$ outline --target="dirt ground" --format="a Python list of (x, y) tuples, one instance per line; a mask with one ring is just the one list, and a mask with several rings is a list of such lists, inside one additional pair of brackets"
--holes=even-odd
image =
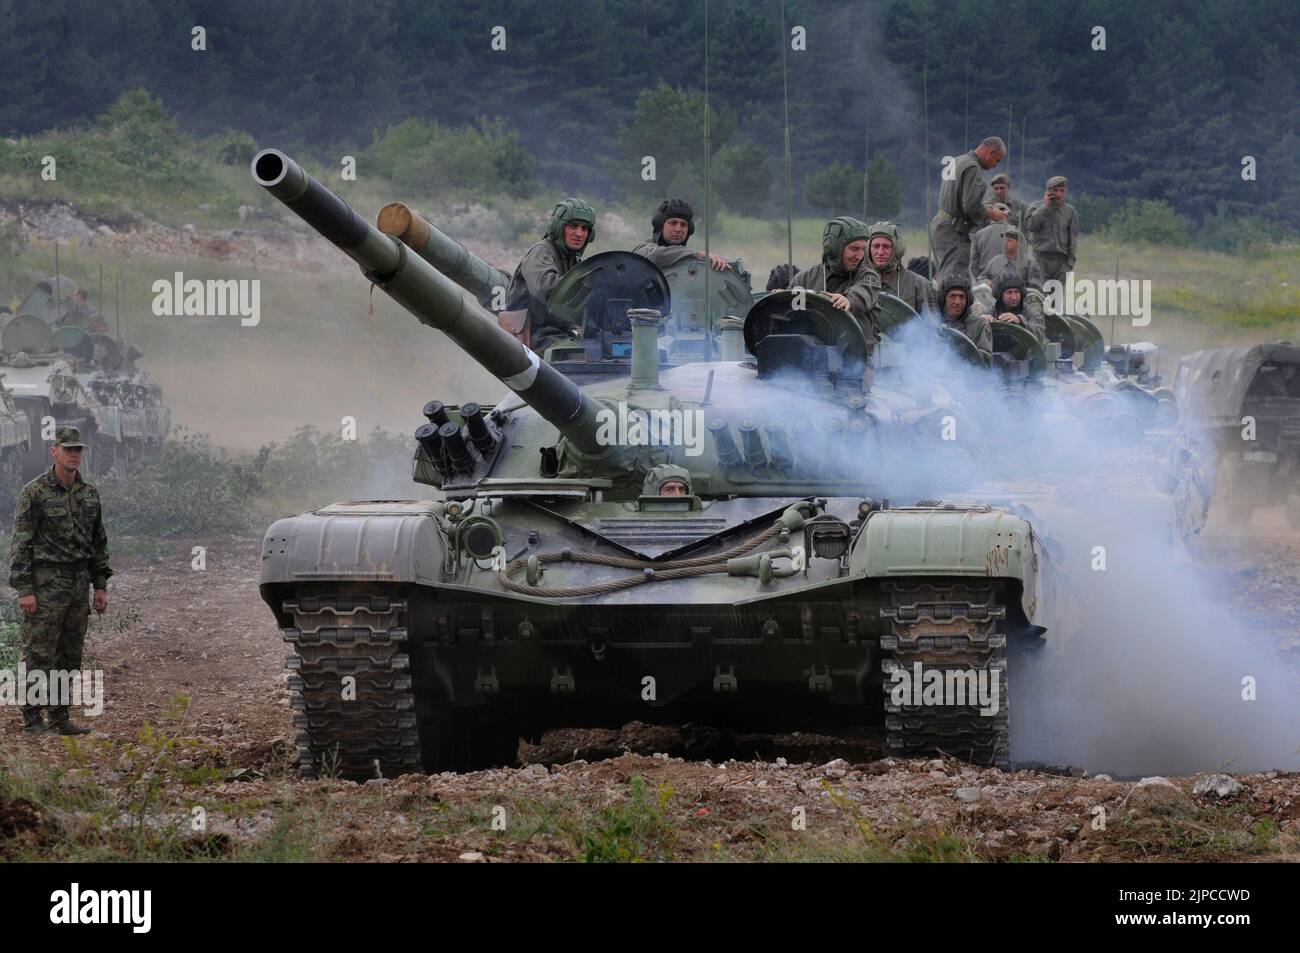
[[(118, 557), (110, 613), (91, 624), (87, 664), (104, 668), (106, 707), (88, 740), (24, 736), (12, 711), (0, 717), (0, 857), (70, 859), (169, 857), (421, 861), (734, 859), (1001, 860), (1300, 860), (1300, 775), (1274, 772), (1236, 777), (1240, 791), (1193, 794), (1194, 778), (1131, 782), (1047, 767), (1010, 773), (974, 768), (950, 759), (881, 761), (879, 738), (866, 731), (835, 736), (735, 736), (693, 726), (551, 733), (539, 747), (523, 746), (521, 768), (356, 782), (296, 780), (288, 763), (293, 734), (282, 662), (287, 650), (257, 591), (258, 539), (206, 540), (206, 572), (191, 570), (190, 542), (172, 543), (164, 555)], [(1267, 621), (1271, 640), (1300, 656), (1300, 539), (1258, 537), (1247, 541), (1211, 537), (1198, 542), (1197, 559), (1227, 583), (1241, 609)]]

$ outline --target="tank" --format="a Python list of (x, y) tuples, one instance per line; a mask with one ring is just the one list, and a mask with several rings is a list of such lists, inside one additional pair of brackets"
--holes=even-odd
[(1229, 518), (1244, 525), (1257, 507), (1284, 505), (1288, 524), (1293, 529), (1300, 529), (1300, 347), (1286, 341), (1248, 347), (1201, 350), (1185, 356), (1179, 364), (1174, 389), (1181, 406), (1188, 409), (1189, 424), (1214, 458), (1215, 496), (1224, 503)]
[[(663, 313), (631, 308), (629, 374), (582, 383), (530, 351), (458, 284), (364, 220), (282, 153), (268, 148), (252, 159), (253, 179), (356, 261), (367, 278), (501, 381), (503, 394), (490, 405), (430, 394), (414, 437), (414, 480), (440, 489), (441, 499), (336, 503), (273, 523), (263, 539), (260, 591), (287, 641), (300, 772), (361, 778), (415, 771), (466, 770), (515, 762), (518, 742), (552, 727), (663, 721), (760, 726), (806, 718), (822, 723), (879, 724), (890, 754), (947, 752), (981, 764), (1008, 764), (1010, 717), (1006, 703), (931, 706), (897, 688), (913, 676), (1001, 685), (1011, 644), (1037, 645), (1047, 636), (1044, 544), (1027, 508), (1006, 485), (983, 491), (972, 482), (999, 467), (1000, 450), (979, 418), (964, 411), (941, 386), (885, 365), (871, 385), (866, 337), (857, 321), (818, 296), (781, 292), (765, 296), (726, 331), (741, 342), (730, 357), (663, 367), (658, 349)], [(993, 388), (1007, 378), (982, 370)]]

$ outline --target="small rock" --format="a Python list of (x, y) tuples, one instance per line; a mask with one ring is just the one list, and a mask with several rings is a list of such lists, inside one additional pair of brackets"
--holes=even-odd
[(375, 778), (369, 779), (365, 782), (365, 786), (376, 787), (380, 787), (388, 785), (390, 783), (390, 779), (380, 777), (382, 778)]
[(196, 231), (195, 226), (188, 223), (183, 226), (183, 231), (192, 234)]
[(981, 796), (980, 789), (973, 787), (962, 787), (955, 790), (954, 797), (966, 803), (973, 803), (979, 800)]
[(775, 765), (780, 768), (784, 768), (788, 766), (787, 758), (782, 757), (778, 757), (775, 761)]
[(1125, 800), (1124, 804), (1133, 803), (1139, 805), (1148, 805), (1156, 803), (1170, 802), (1182, 797), (1182, 790), (1166, 778), (1156, 776), (1143, 778), (1134, 784)]
[(1243, 786), (1233, 777), (1223, 774), (1216, 774), (1200, 778), (1194, 783), (1192, 791), (1193, 795), (1203, 795), (1210, 794), (1218, 798), (1226, 798), (1233, 797), (1243, 791)]
[(532, 764), (525, 769), (525, 773), (531, 776), (540, 778), (549, 776), (549, 771), (545, 765), (539, 764)]
[(202, 203), (197, 207), (203, 211), (209, 211), (212, 207), (210, 203)]
[(824, 775), (831, 779), (842, 779), (847, 775), (849, 766), (845, 760), (837, 758), (822, 766), (821, 770)]
[(1110, 775), (1102, 773), (1104, 774), (1098, 774), (1094, 776), (1094, 780), (1111, 782), (1114, 780)]
[(471, 851), (460, 854), (458, 858), (459, 862), (474, 863), (486, 863), (485, 855), (481, 852), (475, 851)]

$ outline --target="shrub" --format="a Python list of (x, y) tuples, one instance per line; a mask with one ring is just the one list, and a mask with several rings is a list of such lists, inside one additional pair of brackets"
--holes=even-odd
[(1120, 241), (1185, 246), (1189, 243), (1189, 232), (1187, 220), (1178, 215), (1168, 203), (1162, 200), (1141, 200), (1131, 199), (1126, 201), (1113, 218), (1110, 225), (1111, 236)]

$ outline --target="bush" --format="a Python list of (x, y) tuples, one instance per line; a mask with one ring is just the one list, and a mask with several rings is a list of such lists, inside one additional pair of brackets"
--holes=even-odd
[(1197, 245), (1206, 250), (1237, 254), (1247, 254), (1271, 243), (1274, 237), (1266, 226), (1256, 218), (1231, 212), (1223, 202), (1219, 202), (1214, 212), (1206, 215), (1197, 236)]
[(863, 180), (861, 175), (849, 164), (837, 161), (831, 165), (807, 176), (804, 183), (804, 200), (813, 210), (829, 216), (848, 215), (858, 216), (861, 212)]
[(516, 131), (507, 129), (503, 119), (479, 119), (477, 127), (445, 128), (435, 122), (411, 118), (375, 137), (365, 154), (378, 173), (388, 178), (399, 188), (426, 193), (433, 191), (503, 191), (515, 197), (526, 198), (535, 191), (535, 159), (520, 142)]
[(218, 146), (217, 155), (220, 162), (227, 165), (240, 166), (248, 166), (257, 151), (257, 145), (254, 139), (247, 133), (229, 128)]
[(1177, 214), (1169, 204), (1162, 200), (1141, 200), (1131, 199), (1126, 201), (1112, 219), (1109, 230), (1112, 238), (1126, 242), (1141, 242), (1185, 247), (1189, 242), (1189, 230), (1187, 220)]
[(126, 480), (119, 481), (107, 474), (98, 481), (103, 499), (105, 527), (112, 535), (183, 536), (247, 531), (255, 525), (254, 499), (261, 491), (261, 483), (254, 467), (213, 453), (206, 435), (179, 430), (179, 438), (167, 441), (160, 460), (137, 467)]
[(868, 163), (868, 197), (867, 220), (868, 224), (882, 220), (897, 221), (901, 211), (903, 195), (901, 178), (892, 164), (882, 157), (877, 157)]
[(414, 446), (412, 438), (391, 434), (376, 427), (364, 441), (345, 440), (335, 433), (323, 433), (313, 426), (302, 426), (286, 442), (267, 445), (260, 450), (253, 466), (266, 493), (276, 498), (276, 506), (302, 509), (321, 506), (339, 500), (408, 499), (417, 494), (411, 480)]
[(1078, 214), (1081, 233), (1091, 233), (1100, 231), (1108, 227), (1115, 213), (1116, 204), (1113, 199), (1081, 192), (1070, 194), (1067, 201), (1075, 207)]
[(772, 191), (773, 175), (765, 152), (752, 142), (745, 141), (724, 146), (718, 150), (712, 164), (712, 176), (719, 198), (719, 203), (734, 212), (751, 215), (760, 214), (764, 211)]

